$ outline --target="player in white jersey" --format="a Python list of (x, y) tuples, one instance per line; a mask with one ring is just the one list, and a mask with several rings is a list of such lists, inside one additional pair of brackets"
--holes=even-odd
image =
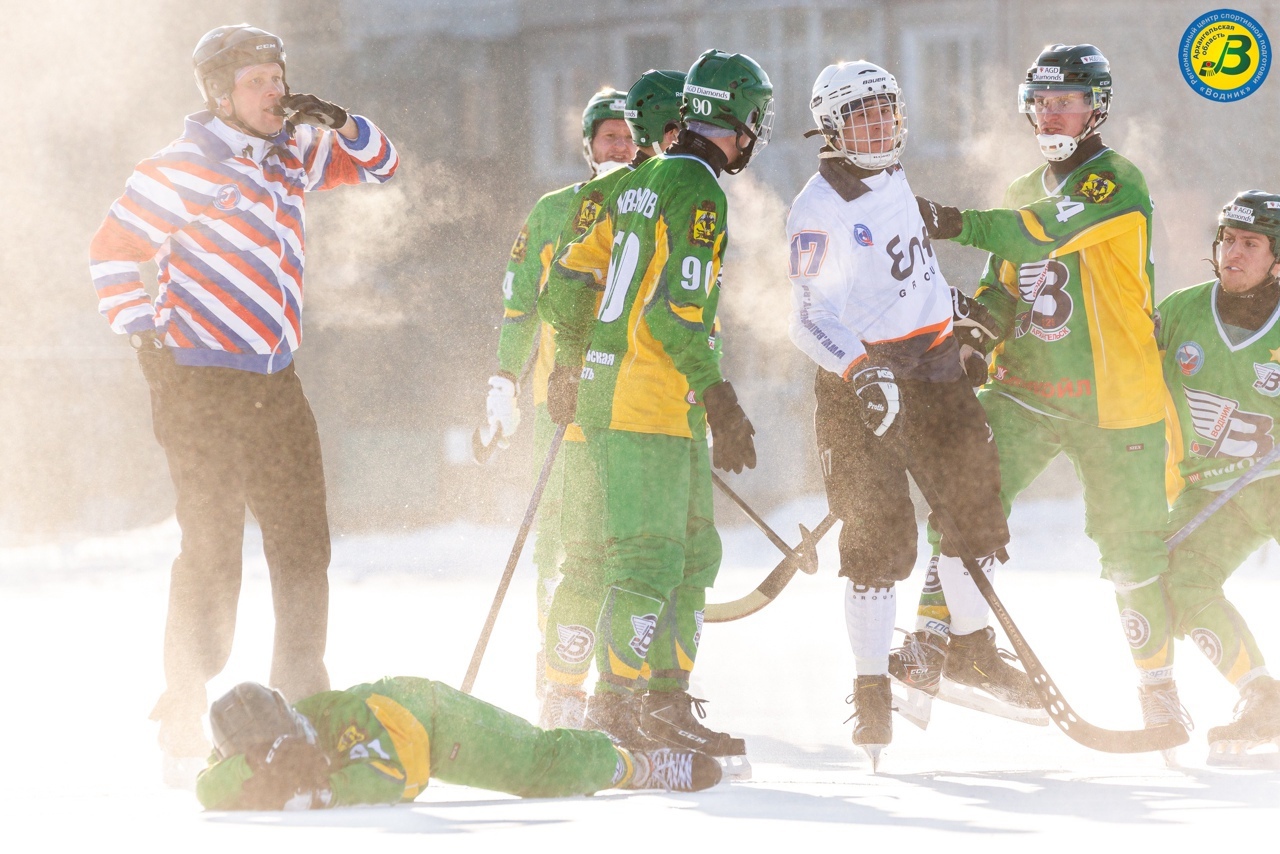
[[(829, 508), (844, 521), (840, 538), (841, 575), (846, 577), (845, 612), (856, 671), (854, 743), (864, 748), (875, 765), (892, 732), (888, 665), (895, 615), (895, 583), (909, 576), (916, 557), (917, 529), (907, 478), (908, 471), (933, 503), (944, 553), (972, 568), (1003, 562), (1009, 537), (999, 499), (998, 462), (989, 427), (965, 373), (952, 323), (968, 299), (951, 290), (942, 276), (914, 196), (898, 161), (906, 139), (905, 109), (895, 77), (872, 63), (860, 61), (828, 66), (816, 80), (810, 106), (826, 143), (819, 155), (819, 169), (794, 201), (787, 221), (793, 301), (790, 328), (792, 341), (817, 364), (815, 427)], [(988, 607), (971, 580), (960, 574), (950, 583), (970, 631), (953, 634), (950, 653), (975, 685), (992, 680), (1029, 682), (1025, 674), (1003, 663), (986, 628)]]

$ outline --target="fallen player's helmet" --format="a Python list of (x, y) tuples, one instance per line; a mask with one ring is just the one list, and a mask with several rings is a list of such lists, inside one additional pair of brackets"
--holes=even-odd
[(255, 746), (272, 744), (281, 736), (289, 735), (302, 736), (314, 743), (314, 731), (307, 719), (291, 707), (279, 691), (254, 682), (245, 682), (237, 685), (213, 703), (210, 709), (210, 723), (215, 751), (221, 760), (244, 752)]
[(1083, 95), (1083, 105), (1091, 114), (1083, 130), (1075, 137), (1059, 134), (1038, 136), (1042, 153), (1048, 160), (1059, 161), (1065, 159), (1074, 152), (1079, 142), (1097, 130), (1108, 116), (1113, 91), (1109, 62), (1097, 47), (1089, 44), (1073, 45), (1054, 44), (1043, 49), (1027, 71), (1025, 79), (1019, 88), (1019, 108), (1039, 134), (1037, 114), (1052, 108), (1053, 102), (1077, 91)]
[(686, 75), (680, 112), (683, 123), (698, 122), (734, 131), (739, 139), (745, 135), (749, 141), (745, 148), (739, 147), (740, 155), (725, 168), (731, 174), (738, 172), (747, 165), (754, 153), (767, 145), (771, 133), (773, 118), (773, 86), (761, 66), (748, 56), (711, 49), (703, 53), (695, 62)]
[(584, 156), (594, 175), (600, 173), (600, 165), (594, 159), (592, 153), (592, 142), (601, 122), (610, 119), (624, 120), (625, 116), (626, 93), (611, 87), (605, 86), (592, 95), (582, 114), (582, 135)]
[(625, 115), (634, 142), (640, 147), (660, 145), (664, 135), (668, 129), (679, 125), (679, 112), (682, 101), (685, 76), (684, 72), (665, 70), (651, 70), (646, 72), (635, 82), (627, 93)]
[(1222, 239), (1224, 227), (1231, 227), (1259, 233), (1268, 236), (1272, 255), (1280, 261), (1280, 195), (1265, 192), (1255, 189), (1238, 193), (1233, 200), (1223, 207), (1218, 218), (1218, 227), (1212, 249), (1215, 264), (1217, 248)]
[[(870, 62), (860, 60), (827, 66), (815, 80), (810, 101), (810, 108), (818, 127), (832, 151), (824, 152), (825, 156), (842, 157), (861, 168), (874, 171), (887, 168), (898, 161), (904, 148), (907, 135), (906, 109), (901, 90), (892, 74)], [(893, 127), (889, 134), (873, 130), (881, 123), (868, 121), (867, 110), (878, 105), (886, 105), (892, 109)], [(845, 131), (862, 122), (864, 145), (855, 142), (851, 149), (845, 138)], [(864, 151), (875, 139), (890, 143), (882, 152)]]
[[(205, 34), (197, 43), (192, 59), (197, 85), (208, 109), (215, 110), (219, 99), (229, 93), (233, 88), (235, 71), (244, 67), (274, 62), (286, 71), (286, 56), (282, 40), (273, 34), (247, 24), (238, 24), (218, 27)], [(287, 82), (284, 90), (288, 94)]]

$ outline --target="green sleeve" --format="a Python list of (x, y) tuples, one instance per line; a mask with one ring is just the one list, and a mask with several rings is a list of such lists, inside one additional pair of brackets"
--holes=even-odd
[[(404, 798), (405, 788), (404, 772), (396, 763), (384, 761), (351, 763), (330, 775), (330, 786), (332, 794), (331, 806), (344, 806), (366, 804), (397, 804)], [(399, 779), (394, 775), (399, 771)]]
[(662, 216), (669, 253), (658, 281), (656, 291), (646, 310), (649, 329), (698, 396), (709, 386), (721, 380), (722, 376), (710, 329), (715, 317), (719, 296), (719, 273), (728, 238), (725, 196), (717, 183), (709, 181), (697, 185), (664, 207)]
[(986, 250), (1016, 265), (1044, 260), (1066, 248), (1073, 252), (1108, 239), (1114, 235), (1106, 226), (1109, 222), (1119, 222), (1126, 214), (1137, 214), (1146, 222), (1150, 221), (1152, 213), (1150, 198), (1140, 174), (1129, 172), (1118, 178), (1109, 171), (1102, 177), (1094, 175), (1095, 183), (1074, 181), (1079, 169), (1065, 184), (1070, 193), (1044, 197), (1015, 209), (963, 210), (963, 228), (955, 241)]
[(530, 250), (531, 223), (536, 226), (536, 206), (517, 236), (512, 248), (502, 284), (504, 313), (500, 330), (498, 356), (500, 370), (518, 378), (532, 349), (538, 330), (537, 316), (535, 312), (540, 276), (540, 267), (537, 248)]
[(556, 365), (582, 366), (595, 325), (599, 296), (602, 292), (611, 256), (613, 237), (613, 221), (611, 212), (603, 211), (586, 233), (563, 248), (552, 265), (540, 312), (544, 320), (552, 325), (556, 333)]
[(203, 808), (210, 810), (228, 810), (237, 809), (243, 785), (252, 775), (243, 755), (238, 754), (224, 760), (213, 762), (198, 775), (196, 782), (196, 795)]

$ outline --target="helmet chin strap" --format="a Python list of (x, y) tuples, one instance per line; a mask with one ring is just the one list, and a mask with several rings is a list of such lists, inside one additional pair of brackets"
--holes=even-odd
[(1037, 133), (1036, 137), (1043, 157), (1051, 162), (1060, 162), (1069, 158), (1076, 150), (1080, 142), (1096, 131), (1105, 120), (1105, 114), (1100, 121), (1096, 109), (1089, 122), (1081, 133), (1074, 137), (1063, 134), (1043, 134)]

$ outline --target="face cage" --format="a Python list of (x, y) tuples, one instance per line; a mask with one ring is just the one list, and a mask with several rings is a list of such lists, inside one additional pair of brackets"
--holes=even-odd
[[(823, 130), (830, 145), (852, 163), (862, 169), (877, 170), (888, 168), (898, 162), (904, 149), (907, 132), (907, 114), (905, 101), (899, 93), (882, 92), (845, 102), (832, 110), (824, 117)], [(874, 153), (848, 150), (845, 145), (844, 134), (859, 106), (865, 102), (887, 97), (894, 108), (894, 129), (891, 137), (892, 147), (887, 151)], [(866, 137), (871, 141), (870, 134)]]
[(1111, 98), (1109, 93), (1098, 87), (1052, 85), (1041, 83), (1024, 83), (1019, 86), (1018, 99), (1019, 112), (1027, 115), (1032, 124), (1036, 126), (1034, 103), (1035, 93), (1050, 92), (1063, 93), (1080, 92), (1088, 96), (1088, 111), (1100, 117), (1096, 124), (1100, 124), (1107, 115)]

